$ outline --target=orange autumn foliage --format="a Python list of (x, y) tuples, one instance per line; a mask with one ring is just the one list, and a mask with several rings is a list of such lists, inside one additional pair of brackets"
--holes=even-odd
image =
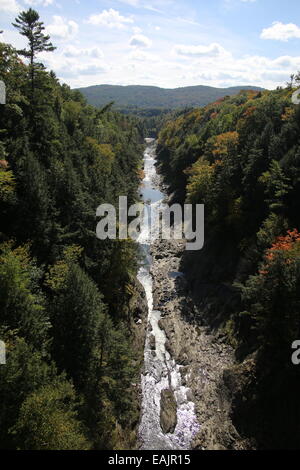
[[(286, 236), (277, 237), (275, 243), (267, 251), (265, 256), (266, 262), (265, 268), (272, 262), (278, 253), (286, 253), (286, 262), (287, 264), (291, 263), (296, 254), (300, 254), (300, 234), (296, 228), (292, 231), (288, 231)], [(267, 275), (269, 270), (264, 269), (258, 272), (263, 275)]]
[(257, 108), (254, 106), (252, 106), (248, 108), (247, 109), (243, 114), (243, 117), (246, 118), (252, 116), (250, 115), (254, 115), (253, 114)]
[(300, 234), (297, 229), (292, 230), (294, 231), (287, 231), (288, 235), (279, 237), (277, 237), (276, 241), (268, 251), (266, 257), (268, 260), (272, 260), (274, 257), (277, 251), (287, 251), (291, 250), (294, 246), (294, 244), (300, 241)]
[(286, 107), (284, 112), (281, 117), (282, 121), (287, 121), (291, 119), (295, 114), (295, 109), (290, 107)]
[(233, 132), (229, 132), (221, 134), (215, 137), (214, 148), (212, 152), (215, 157), (219, 157), (226, 156), (230, 150), (230, 149), (234, 149), (238, 144), (239, 135), (238, 132), (234, 131)]

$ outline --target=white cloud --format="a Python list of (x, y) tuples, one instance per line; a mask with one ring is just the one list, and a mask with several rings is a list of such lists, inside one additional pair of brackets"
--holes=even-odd
[(20, 35), (18, 31), (15, 29), (4, 29), (2, 34), (0, 36), (0, 41), (10, 44), (14, 47), (18, 49), (22, 49), (26, 47), (27, 47), (27, 40), (24, 36)]
[(96, 47), (90, 48), (78, 48), (72, 45), (68, 45), (70, 46), (65, 47), (63, 51), (63, 55), (70, 58), (75, 57), (81, 57), (85, 56), (86, 57), (97, 58), (101, 58), (105, 57), (103, 52), (100, 48)]
[(152, 43), (152, 41), (147, 37), (141, 34), (137, 34), (133, 36), (132, 37), (130, 40), (130, 46), (133, 46), (139, 48), (146, 48), (151, 47)]
[(230, 56), (230, 53), (223, 48), (222, 46), (217, 43), (212, 43), (208, 46), (200, 45), (195, 46), (193, 45), (176, 45), (174, 48), (175, 54), (183, 56), (206, 57), (212, 57), (214, 58), (219, 57)]
[(127, 4), (134, 7), (139, 7), (141, 2), (139, 1), (141, 0), (119, 0), (119, 2)]
[(20, 6), (18, 4), (15, 0), (0, 0), (0, 11), (6, 12), (9, 13), (15, 13), (19, 11), (20, 10)]
[(74, 70), (75, 73), (79, 75), (93, 75), (106, 72), (108, 69), (106, 65), (101, 63), (97, 63), (99, 64), (88, 64), (81, 66)]
[(30, 6), (45, 6), (45, 7), (50, 5), (53, 4), (53, 0), (24, 0), (25, 4), (26, 4)]
[(131, 17), (127, 17), (120, 15), (119, 11), (110, 8), (109, 10), (103, 10), (102, 13), (98, 14), (91, 15), (88, 20), (88, 23), (95, 25), (99, 25), (104, 26), (111, 28), (124, 29), (125, 25), (130, 23), (134, 23), (134, 21)]
[(157, 62), (160, 60), (159, 56), (152, 54), (149, 53), (139, 49), (135, 49), (128, 55), (128, 59), (133, 61), (144, 62)]
[(60, 16), (53, 16), (53, 22), (46, 27), (47, 33), (54, 37), (55, 38), (66, 40), (71, 39), (78, 33), (78, 29), (79, 29), (78, 25), (75, 21), (69, 20), (71, 21), (66, 21), (65, 19)]
[(134, 33), (134, 34), (138, 34), (142, 33), (142, 29), (139, 27), (133, 27), (132, 29)]
[(283, 41), (287, 41), (292, 38), (300, 38), (300, 27), (292, 23), (285, 24), (281, 22), (275, 21), (277, 22), (273, 22), (271, 27), (263, 29), (260, 37), (263, 39), (270, 39)]
[[(68, 82), (78, 79), (81, 77), (102, 75), (110, 70), (110, 66), (104, 61), (93, 57), (90, 53), (86, 53), (87, 49), (81, 49), (84, 53), (78, 61), (78, 55), (75, 55), (75, 51), (67, 47), (61, 52), (57, 52), (52, 54), (48, 54), (45, 52), (39, 53), (39, 59), (50, 69), (54, 70), (59, 77)], [(69, 50), (73, 55), (64, 55)], [(82, 82), (84, 87), (85, 78), (81, 78)]]
[(165, 7), (169, 7), (174, 3), (173, 0), (152, 0), (150, 4), (148, 0), (117, 0), (121, 3), (126, 4), (132, 7), (144, 9), (154, 12), (158, 13), (162, 13), (162, 12), (161, 8)]
[(177, 17), (176, 20), (176, 21), (184, 23), (191, 25), (197, 26), (201, 26), (201, 24), (200, 23), (188, 18), (181, 17)]

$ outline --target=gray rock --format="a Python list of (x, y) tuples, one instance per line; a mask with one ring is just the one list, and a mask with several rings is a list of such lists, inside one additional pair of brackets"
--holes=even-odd
[(155, 336), (152, 333), (149, 338), (149, 345), (151, 350), (155, 350), (156, 346)]
[(175, 397), (173, 391), (170, 389), (166, 389), (161, 391), (161, 397), (160, 404), (161, 408), (160, 417), (160, 422), (162, 430), (165, 434), (170, 433), (174, 433), (177, 423), (177, 406)]

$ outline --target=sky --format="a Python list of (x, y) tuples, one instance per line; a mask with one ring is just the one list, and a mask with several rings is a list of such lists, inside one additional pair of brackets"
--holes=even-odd
[(54, 70), (59, 79), (73, 87), (82, 87), (99, 84), (128, 85), (151, 85), (169, 88), (198, 85), (205, 85), (221, 87), (253, 85), (271, 89), (285, 85), (291, 74), (300, 70), (300, 0), (184, 0), (0, 0), (0, 30), (4, 30), (0, 40), (11, 44), (17, 48), (25, 47), (24, 39), (11, 24), (19, 12), (31, 7), (37, 10), (53, 43), (57, 48), (53, 53), (41, 53), (40, 58), (47, 68)]

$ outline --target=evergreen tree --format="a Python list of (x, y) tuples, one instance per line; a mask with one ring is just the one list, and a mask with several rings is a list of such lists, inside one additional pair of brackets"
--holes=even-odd
[[(21, 61), (14, 47), (0, 43), (0, 79), (6, 82), (8, 101), (0, 113), (0, 215), (1, 221), (0, 244), (0, 337), (7, 345), (7, 365), (0, 368), (0, 438), (2, 447), (28, 449), (54, 449), (117, 448), (130, 434), (130, 446), (134, 446), (134, 425), (137, 421), (137, 396), (132, 393), (131, 382), (137, 381), (132, 367), (131, 300), (137, 293), (135, 286), (137, 251), (134, 243), (96, 240), (95, 232), (96, 224), (95, 209), (103, 201), (117, 204), (119, 195), (129, 194), (130, 203), (135, 202), (142, 159), (142, 134), (136, 130), (137, 120), (107, 109), (102, 112), (88, 105), (80, 93), (60, 84), (54, 73), (49, 73), (37, 63), (36, 54), (51, 47), (36, 14), (22, 13), (17, 24), (29, 41), (29, 48), (20, 52), (32, 62), (28, 66)], [(32, 82), (34, 86), (34, 109), (30, 104), (32, 100)], [(83, 429), (87, 429), (91, 444), (87, 442)], [(65, 373), (74, 384), (67, 382)]]
[(19, 54), (29, 59), (30, 61), (30, 68), (31, 84), (32, 94), (34, 93), (35, 81), (34, 83), (35, 75), (35, 70), (41, 66), (35, 62), (37, 54), (44, 51), (51, 52), (56, 49), (50, 41), (50, 36), (44, 34), (45, 28), (43, 22), (39, 21), (40, 17), (37, 11), (30, 8), (26, 11), (22, 11), (15, 20), (14, 26), (19, 30), (20, 34), (24, 36), (28, 39), (29, 45), (29, 49), (23, 49), (18, 51)]
[(48, 385), (42, 387), (27, 397), (21, 407), (19, 416), (15, 426), (12, 429), (18, 448), (24, 450), (87, 450), (92, 446), (87, 440), (83, 432), (83, 427), (77, 417), (77, 413), (75, 408), (76, 402), (76, 397), (74, 388), (69, 382), (57, 380)]

